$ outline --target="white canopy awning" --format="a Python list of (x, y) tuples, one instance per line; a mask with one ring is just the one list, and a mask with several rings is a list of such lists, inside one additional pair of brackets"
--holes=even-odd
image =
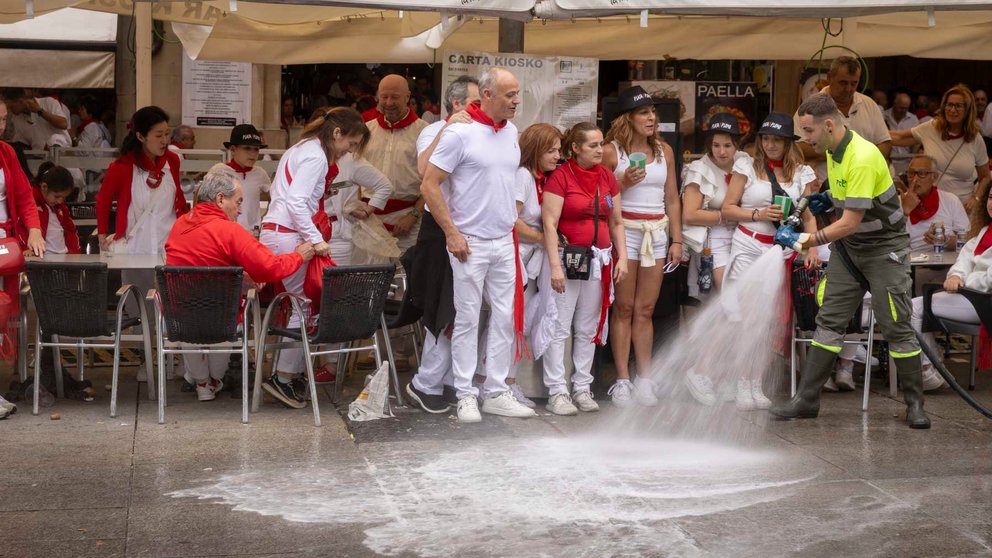
[(745, 1), (735, 0), (548, 0), (538, 5), (538, 17), (571, 17), (602, 16), (633, 13), (643, 10), (658, 14), (681, 15), (735, 15), (771, 17), (789, 17), (836, 18), (911, 11), (943, 10), (992, 10), (992, 3), (987, 0), (749, 0)]

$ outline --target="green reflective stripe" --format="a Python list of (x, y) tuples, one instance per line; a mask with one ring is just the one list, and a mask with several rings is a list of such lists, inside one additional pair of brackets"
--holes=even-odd
[(824, 275), (821, 279), (817, 285), (816, 293), (816, 297), (817, 305), (821, 307), (823, 306), (824, 296), (827, 279)]
[(887, 293), (890, 310), (893, 321), (898, 321), (898, 313), (891, 293)]
[[(842, 346), (831, 346), (820, 343), (816, 341), (812, 341), (811, 345), (836, 354), (840, 353)], [(893, 355), (894, 353), (889, 352)]]
[(914, 351), (903, 353), (892, 351), (890, 348), (889, 355), (893, 358), (908, 358), (916, 356), (921, 353), (921, 348)]

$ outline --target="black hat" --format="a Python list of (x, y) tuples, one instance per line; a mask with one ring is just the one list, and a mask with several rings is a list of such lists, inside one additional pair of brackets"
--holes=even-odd
[(709, 121), (706, 134), (723, 133), (737, 136), (741, 136), (739, 121), (738, 117), (731, 113), (727, 112), (720, 112), (713, 115)]
[(225, 148), (230, 148), (233, 146), (243, 145), (254, 146), (264, 149), (268, 146), (263, 143), (261, 135), (253, 125), (249, 124), (242, 124), (234, 127), (231, 133), (230, 141), (223, 144)]
[(758, 135), (767, 135), (778, 136), (789, 139), (796, 140), (801, 139), (794, 134), (794, 124), (793, 117), (787, 114), (776, 112), (772, 112), (765, 119), (758, 131)]
[(656, 100), (640, 86), (635, 85), (620, 92), (618, 96), (618, 108), (621, 113), (625, 113), (637, 108), (644, 106), (652, 105), (656, 104)]

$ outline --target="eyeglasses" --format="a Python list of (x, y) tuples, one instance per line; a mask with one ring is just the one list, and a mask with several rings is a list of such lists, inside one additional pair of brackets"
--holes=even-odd
[(953, 110), (958, 111), (965, 109), (967, 105), (962, 103), (949, 103), (945, 104), (945, 109)]
[(906, 174), (909, 179), (915, 178), (924, 178), (929, 177), (935, 174), (933, 171), (927, 171), (907, 170)]
[(668, 261), (663, 267), (663, 272), (666, 274), (671, 273), (678, 269), (681, 263), (680, 261)]

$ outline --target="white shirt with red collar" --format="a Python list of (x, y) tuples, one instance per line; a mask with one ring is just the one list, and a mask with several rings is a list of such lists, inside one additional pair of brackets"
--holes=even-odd
[(263, 223), (272, 223), (296, 231), (306, 240), (315, 244), (324, 242), (323, 236), (311, 220), (319, 208), (326, 191), (329, 167), (327, 156), (319, 139), (311, 138), (297, 143), (287, 151), (280, 160), (270, 191), (271, 199)]
[(209, 171), (236, 177), (241, 184), (244, 197), (241, 213), (238, 217), (237, 222), (250, 232), (261, 225), (260, 197), (262, 192), (269, 192), (271, 181), (267, 173), (260, 167), (256, 166), (250, 167), (246, 170), (237, 166), (237, 164), (232, 161), (228, 163), (216, 163)]

